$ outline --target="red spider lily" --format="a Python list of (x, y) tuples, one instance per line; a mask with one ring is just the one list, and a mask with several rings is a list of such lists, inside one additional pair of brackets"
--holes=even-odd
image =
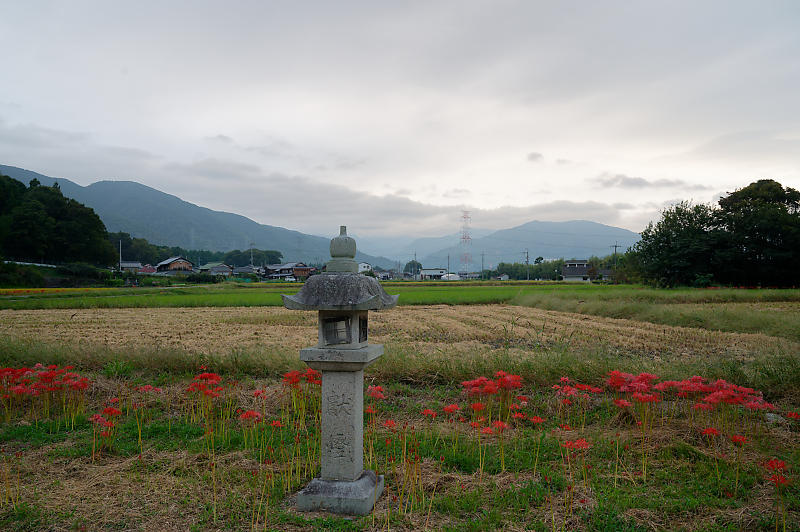
[(452, 414), (458, 411), (460, 411), (460, 407), (456, 404), (452, 404), (445, 406), (443, 409), (444, 412), (448, 414)]
[(485, 409), (485, 404), (478, 402), (470, 404), (470, 408), (474, 411), (472, 412), (479, 412)]
[(468, 424), (471, 426), (471, 427), (476, 429), (480, 427), (480, 423), (476, 421), (473, 421)]
[(710, 404), (704, 403), (697, 403), (692, 406), (692, 409), (696, 410), (711, 411), (715, 408)]
[(194, 380), (199, 381), (205, 381), (208, 385), (215, 384), (219, 383), (221, 380), (221, 376), (215, 373), (206, 372), (198, 375), (194, 377)]
[(365, 409), (365, 413), (372, 414), (378, 413), (377, 412), (377, 411), (372, 405), (368, 405)]
[(735, 444), (741, 446), (747, 443), (749, 443), (746, 437), (742, 435), (732, 435), (731, 437), (731, 441)]
[(793, 411), (787, 413), (787, 417), (792, 419), (799, 420), (800, 420), (800, 413)]
[(782, 460), (776, 459), (772, 459), (764, 464), (766, 469), (773, 471), (782, 471), (786, 469), (786, 463)]
[(530, 421), (535, 424), (540, 424), (544, 422), (546, 420), (545, 419), (539, 416), (533, 416), (528, 418), (529, 420)]
[(426, 409), (422, 411), (422, 415), (428, 417), (432, 420), (436, 418), (437, 414), (436, 412), (430, 409)]
[(703, 435), (710, 436), (718, 436), (721, 434), (720, 431), (715, 428), (711, 427), (704, 429), (702, 432)]
[(614, 402), (615, 405), (620, 408), (623, 408), (632, 406), (631, 402), (624, 399), (615, 399)]
[(520, 403), (524, 406), (526, 406), (529, 401), (529, 397), (524, 395), (520, 395), (515, 397), (516, 400), (520, 401)]
[(121, 410), (118, 409), (114, 407), (107, 407), (103, 410), (103, 414), (107, 415), (112, 417), (121, 415), (122, 414)]
[(580, 438), (573, 441), (567, 441), (562, 444), (562, 447), (569, 449), (580, 450), (587, 449), (591, 447), (591, 443), (583, 438)]
[(379, 400), (386, 399), (384, 392), (383, 386), (372, 386), (371, 384), (368, 388), (366, 393), (375, 400)]
[(768, 479), (777, 487), (786, 485), (790, 482), (787, 478), (780, 474), (776, 474), (772, 476)]
[(262, 414), (254, 410), (249, 410), (244, 412), (239, 416), (240, 420), (245, 421), (251, 421), (254, 423), (259, 423), (262, 419)]
[(321, 373), (318, 371), (311, 368), (307, 368), (306, 372), (302, 375), (308, 383), (317, 384), (321, 384)]
[(299, 387), (302, 374), (299, 370), (293, 370), (284, 374), (282, 380), (283, 384), (290, 387), (295, 388)]
[(527, 416), (524, 413), (520, 412), (516, 412), (512, 414), (512, 418), (517, 419), (526, 419)]
[(493, 432), (491, 427), (484, 427), (481, 429), (481, 433), (484, 434), (492, 434)]
[(653, 403), (660, 402), (660, 397), (656, 394), (649, 394), (641, 393), (637, 391), (632, 394), (632, 398), (636, 401), (642, 403)]
[(137, 391), (144, 393), (159, 393), (162, 391), (161, 388), (155, 387), (149, 384), (145, 385), (137, 388)]
[(392, 429), (396, 428), (396, 422), (390, 419), (388, 420), (386, 420), (383, 424), (383, 426), (391, 430)]
[(573, 429), (567, 424), (562, 424), (558, 426), (560, 427), (559, 428), (565, 431), (570, 431)]
[(253, 396), (254, 398), (265, 397), (266, 395), (266, 390), (256, 390), (253, 392)]
[(496, 431), (497, 432), (499, 433), (509, 428), (509, 424), (500, 420), (495, 420), (492, 424)]
[(105, 425), (106, 421), (106, 420), (102, 415), (98, 414), (93, 414), (89, 419), (89, 421), (95, 424)]

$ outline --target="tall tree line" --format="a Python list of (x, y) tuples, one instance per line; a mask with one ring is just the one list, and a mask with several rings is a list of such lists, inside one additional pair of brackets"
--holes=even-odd
[(679, 203), (663, 211), (661, 219), (655, 224), (651, 222), (642, 233), (642, 239), (627, 253), (626, 262), (639, 272), (643, 280), (662, 286), (691, 285), (700, 286), (712, 284), (783, 287), (800, 285), (800, 192), (770, 179), (763, 179), (728, 194), (720, 199), (717, 205)]

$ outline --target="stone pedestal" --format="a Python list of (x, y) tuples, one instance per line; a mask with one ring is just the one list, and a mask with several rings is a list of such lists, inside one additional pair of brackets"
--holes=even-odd
[(372, 471), (365, 471), (363, 460), (363, 370), (383, 354), (383, 345), (368, 345), (359, 349), (311, 348), (301, 350), (300, 358), (312, 368), (322, 372), (321, 409), (321, 476), (313, 481), (297, 494), (297, 505), (300, 510), (322, 510), (338, 513), (361, 515), (369, 514), (383, 487), (383, 476), (378, 476)]

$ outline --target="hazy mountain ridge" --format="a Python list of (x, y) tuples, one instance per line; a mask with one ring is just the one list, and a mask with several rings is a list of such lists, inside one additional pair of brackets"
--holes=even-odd
[[(470, 271), (478, 271), (481, 267), (481, 253), (484, 254), (484, 268), (494, 267), (500, 262), (525, 262), (525, 249), (532, 264), (537, 256), (545, 258), (585, 259), (593, 255), (604, 256), (613, 253), (613, 244), (619, 244), (618, 253), (623, 253), (639, 239), (639, 234), (620, 228), (583, 220), (575, 220), (563, 222), (532, 221), (512, 228), (499, 230), (480, 238), (473, 238), (469, 250), (472, 257)], [(462, 270), (461, 259), (465, 249), (458, 245), (453, 245), (427, 255), (420, 261), (424, 267), (446, 267), (448, 253), (451, 272)]]
[[(241, 215), (208, 209), (185, 201), (175, 196), (132, 181), (99, 181), (84, 187), (64, 178), (55, 178), (11, 166), (0, 165), (0, 172), (26, 184), (36, 177), (45, 187), (57, 182), (62, 193), (94, 209), (110, 232), (124, 231), (155, 244), (218, 251), (249, 248), (251, 241), (258, 249), (275, 249), (281, 251), (285, 261), (324, 262), (329, 258), (329, 238), (305, 234), (298, 231), (258, 223)], [(391, 260), (358, 252), (356, 259), (385, 268), (395, 265)]]
[[(178, 197), (132, 181), (99, 181), (84, 187), (64, 178), (54, 178), (15, 167), (0, 165), (0, 172), (25, 183), (36, 177), (45, 187), (58, 182), (63, 194), (89, 206), (100, 216), (109, 231), (124, 231), (155, 244), (221, 251), (249, 248), (250, 242), (260, 249), (276, 249), (282, 252), (285, 261), (324, 262), (329, 258), (329, 238), (305, 234), (298, 231), (258, 223), (242, 215), (213, 210), (184, 201)], [(618, 252), (622, 253), (639, 240), (639, 233), (582, 219), (564, 222), (532, 221), (515, 227), (496, 231), (479, 228), (472, 228), (470, 272), (481, 269), (481, 253), (484, 253), (483, 267), (490, 268), (501, 262), (524, 262), (526, 248), (532, 264), (536, 257), (578, 259), (611, 254), (615, 243), (619, 245)], [(460, 232), (438, 237), (404, 238), (356, 237), (360, 247), (386, 254), (389, 258), (359, 252), (356, 259), (384, 268), (401, 267), (415, 256), (426, 267), (446, 267), (449, 259), (450, 271), (461, 271), (463, 249), (459, 244)]]

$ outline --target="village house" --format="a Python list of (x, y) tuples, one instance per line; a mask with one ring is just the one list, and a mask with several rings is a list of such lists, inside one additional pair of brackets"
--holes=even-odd
[(199, 270), (202, 273), (206, 273), (210, 275), (220, 275), (226, 277), (231, 276), (233, 272), (233, 268), (230, 266), (221, 262), (215, 262), (211, 263), (208, 263), (200, 267)]
[(270, 264), (265, 267), (265, 275), (270, 279), (277, 279), (281, 280), (293, 277), (294, 279), (308, 278), (317, 268), (307, 266), (305, 263), (299, 262), (289, 262), (291, 263), (277, 264)]
[(447, 275), (448, 272), (446, 268), (422, 268), (420, 271), (420, 277), (422, 281), (427, 279), (432, 280), (441, 280), (443, 276)]
[(137, 272), (143, 267), (141, 263), (137, 261), (121, 261), (119, 264), (120, 271), (129, 272)]
[(589, 265), (587, 260), (570, 260), (565, 262), (562, 271), (562, 276), (564, 281), (573, 281), (590, 282), (593, 272), (591, 272), (591, 266)]
[(172, 257), (160, 262), (156, 266), (156, 271), (159, 273), (191, 273), (194, 266), (192, 262), (181, 256)]

